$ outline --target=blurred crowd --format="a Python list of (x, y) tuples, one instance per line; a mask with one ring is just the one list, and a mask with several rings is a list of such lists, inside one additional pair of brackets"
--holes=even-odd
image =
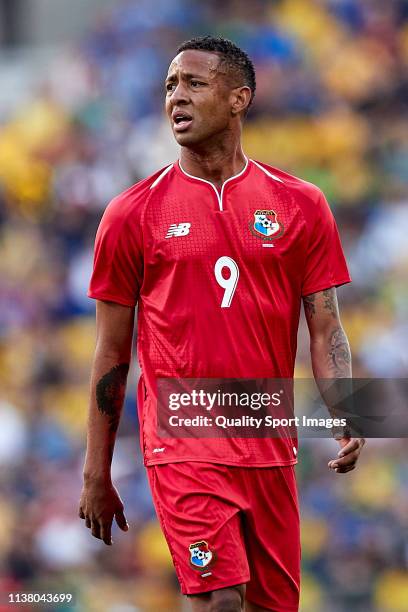
[[(164, 75), (179, 43), (193, 35), (210, 33), (229, 37), (246, 50), (255, 62), (258, 90), (245, 127), (244, 146), (246, 154), (314, 182), (323, 189), (336, 216), (354, 283), (338, 290), (343, 322), (352, 346), (355, 377), (407, 377), (408, 365), (408, 74), (408, 0), (206, 0), (129, 0), (108, 13), (95, 15), (95, 23), (80, 45), (52, 51), (34, 85), (0, 116), (0, 518), (0, 610), (8, 609), (4, 594), (10, 591), (73, 592), (76, 607), (59, 605), (54, 609), (103, 612), (176, 612), (183, 609), (167, 548), (157, 525), (139, 453), (135, 407), (136, 364), (132, 371), (114, 462), (114, 477), (126, 505), (131, 532), (114, 534), (115, 545), (108, 549), (92, 538), (75, 514), (80, 491), (90, 364), (94, 345), (94, 304), (85, 296), (92, 266), (92, 250), (96, 227), (106, 204), (114, 195), (177, 157), (178, 151), (163, 113)], [(344, 478), (329, 473), (326, 466), (337, 447), (331, 440), (304, 441), (298, 467), (303, 533), (303, 575), (302, 612), (404, 612), (408, 601), (408, 542), (402, 538), (408, 527), (408, 461), (405, 440), (375, 440), (368, 443), (358, 470)], [(307, 334), (302, 322), (296, 375), (310, 375)]]

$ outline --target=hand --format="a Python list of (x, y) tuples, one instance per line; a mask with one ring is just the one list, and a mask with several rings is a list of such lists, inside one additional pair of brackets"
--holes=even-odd
[(111, 528), (114, 516), (120, 529), (124, 531), (128, 531), (129, 526), (124, 514), (124, 505), (116, 489), (111, 482), (94, 481), (94, 482), (85, 483), (81, 495), (79, 510), (79, 517), (85, 520), (86, 527), (91, 529), (92, 535), (96, 538), (101, 539), (107, 545), (112, 545)]
[(354, 438), (344, 437), (339, 439), (338, 440), (341, 448), (338, 454), (338, 458), (330, 461), (329, 460), (328, 467), (339, 473), (346, 473), (354, 469), (362, 449), (365, 443), (365, 438)]

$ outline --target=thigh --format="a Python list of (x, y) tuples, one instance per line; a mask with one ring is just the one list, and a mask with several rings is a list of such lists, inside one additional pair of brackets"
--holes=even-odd
[(231, 479), (227, 467), (200, 463), (187, 462), (149, 467), (147, 470), (154, 503), (163, 532), (170, 550), (177, 575), (183, 594), (195, 595), (246, 583), (249, 579), (249, 572), (239, 504), (235, 497)]
[(252, 609), (264, 609), (276, 612), (297, 612), (299, 604), (300, 568), (300, 535), (298, 502), (294, 466), (283, 467), (264, 468), (247, 470), (246, 476), (249, 505), (250, 509), (246, 514), (245, 528), (247, 553), (251, 576), (246, 593), (247, 600), (253, 604)]
[(242, 612), (244, 607), (245, 591), (245, 585), (238, 585), (235, 587), (229, 587), (197, 595), (192, 595), (188, 596), (191, 606), (192, 612)]

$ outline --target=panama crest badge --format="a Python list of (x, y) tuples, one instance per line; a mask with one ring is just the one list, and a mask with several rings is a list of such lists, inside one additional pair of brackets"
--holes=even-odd
[(209, 567), (211, 563), (215, 560), (215, 556), (213, 552), (209, 549), (208, 543), (203, 540), (198, 542), (194, 543), (189, 546), (190, 558), (190, 563), (193, 568), (202, 571)]
[(257, 209), (254, 214), (254, 220), (250, 224), (250, 229), (253, 235), (254, 235), (265, 240), (274, 240), (278, 238), (283, 234), (284, 228), (282, 223), (278, 219), (277, 213), (273, 210), (261, 210)]

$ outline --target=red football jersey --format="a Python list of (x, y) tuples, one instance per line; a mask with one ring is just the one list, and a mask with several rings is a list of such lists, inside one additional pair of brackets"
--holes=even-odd
[(298, 328), (302, 296), (349, 282), (350, 278), (333, 216), (321, 191), (316, 186), (267, 165), (248, 159), (243, 171), (227, 180), (219, 192), (211, 182), (186, 174), (178, 161), (138, 183), (114, 199), (105, 211), (96, 236), (94, 266), (89, 292), (90, 297), (138, 307), (138, 356), (142, 372), (138, 390), (138, 407), (145, 465), (183, 461), (201, 461), (246, 466), (288, 465), (296, 462), (296, 441), (291, 438), (162, 438), (158, 436), (156, 406), (158, 378), (293, 378)]

